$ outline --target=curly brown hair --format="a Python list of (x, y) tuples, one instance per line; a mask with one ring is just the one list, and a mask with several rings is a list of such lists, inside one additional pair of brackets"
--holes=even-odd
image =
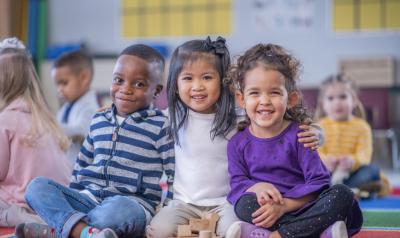
[(238, 58), (237, 63), (230, 68), (228, 78), (232, 80), (237, 90), (243, 92), (245, 82), (244, 81), (246, 73), (256, 67), (261, 65), (266, 69), (279, 71), (285, 78), (285, 87), (288, 92), (289, 93), (297, 91), (300, 96), (298, 103), (294, 106), (286, 110), (284, 117), (284, 119), (297, 122), (303, 124), (309, 124), (313, 121), (311, 116), (303, 104), (299, 90), (297, 86), (297, 82), (299, 78), (301, 63), (285, 49), (279, 45), (271, 44), (258, 44), (247, 50), (243, 55)]

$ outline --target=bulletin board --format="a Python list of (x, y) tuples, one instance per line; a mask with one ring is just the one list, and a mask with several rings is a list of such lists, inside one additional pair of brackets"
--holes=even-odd
[(225, 35), (231, 33), (232, 0), (198, 0), (194, 1), (180, 0), (123, 0), (122, 7), (122, 29), (124, 38), (149, 37), (178, 36), (207, 35), (214, 35), (212, 34)]
[(333, 18), (333, 27), (334, 31), (363, 31), (378, 30), (389, 31), (393, 30), (400, 31), (400, 0), (333, 0), (332, 14)]

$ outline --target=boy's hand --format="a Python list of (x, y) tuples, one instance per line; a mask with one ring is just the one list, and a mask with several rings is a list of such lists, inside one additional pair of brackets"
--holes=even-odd
[(318, 130), (312, 126), (308, 125), (300, 125), (299, 128), (304, 130), (296, 135), (300, 138), (298, 140), (299, 142), (304, 144), (304, 147), (309, 148), (310, 148), (313, 150), (317, 149), (320, 145), (320, 134), (323, 133), (319, 130)]
[(267, 203), (262, 206), (256, 211), (252, 214), (253, 219), (252, 221), (255, 225), (260, 227), (269, 228), (274, 225), (277, 220), (285, 213), (284, 211), (284, 207), (282, 204), (272, 203)]
[(279, 191), (273, 184), (264, 182), (261, 182), (254, 185), (247, 190), (249, 192), (253, 192), (256, 194), (259, 205), (262, 206), (265, 204), (269, 203), (273, 203), (283, 204), (283, 198), (280, 192)]

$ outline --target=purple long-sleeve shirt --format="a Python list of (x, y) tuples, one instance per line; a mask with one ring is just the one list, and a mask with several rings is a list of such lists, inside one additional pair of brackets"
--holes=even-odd
[(297, 134), (300, 130), (297, 123), (292, 122), (285, 130), (275, 137), (269, 138), (258, 138), (252, 135), (247, 127), (244, 131), (238, 132), (228, 143), (228, 168), (231, 178), (230, 182), (231, 190), (228, 195), (228, 201), (233, 204), (245, 193), (247, 189), (259, 182), (267, 182), (272, 184), (279, 190), (283, 197), (290, 198), (299, 198), (314, 192), (323, 190), (329, 187), (330, 179), (329, 174), (322, 162), (317, 152), (304, 147), (298, 140)]

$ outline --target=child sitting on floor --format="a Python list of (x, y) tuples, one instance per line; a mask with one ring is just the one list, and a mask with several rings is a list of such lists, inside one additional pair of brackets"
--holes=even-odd
[(167, 118), (161, 112), (150, 107), (151, 102), (161, 89), (160, 84), (164, 67), (164, 58), (153, 48), (139, 44), (126, 47), (119, 56), (114, 68), (111, 89), (112, 107), (95, 115), (91, 123), (90, 131), (79, 154), (72, 176), (70, 187), (66, 187), (46, 178), (39, 178), (32, 181), (29, 186), (25, 196), (28, 203), (46, 222), (50, 226), (42, 226), (32, 223), (18, 225), (16, 232), (18, 238), (52, 237), (65, 238), (91, 238), (142, 237), (146, 226), (154, 214), (156, 206), (160, 203), (162, 193), (159, 182), (164, 172), (168, 178), (169, 188), (168, 198), (172, 197), (172, 184), (174, 173), (174, 144), (167, 133), (169, 125)]
[(243, 221), (233, 224), (227, 234), (239, 233), (241, 237), (318, 237), (324, 232), (323, 237), (346, 237), (354, 234), (360, 230), (362, 222), (362, 215), (350, 189), (343, 185), (336, 185), (330, 188), (330, 179), (329, 174), (319, 157), (317, 152), (302, 146), (298, 141), (299, 123), (306, 123), (311, 121), (305, 109), (301, 103), (301, 96), (296, 84), (300, 63), (281, 46), (270, 44), (258, 44), (247, 51), (238, 60), (237, 65), (231, 69), (231, 77), (236, 84), (237, 90), (236, 96), (240, 106), (244, 109), (250, 121), (250, 125), (242, 131), (237, 133), (228, 143), (228, 168), (230, 176), (231, 191), (228, 195), (228, 199), (234, 206), (236, 215)]

